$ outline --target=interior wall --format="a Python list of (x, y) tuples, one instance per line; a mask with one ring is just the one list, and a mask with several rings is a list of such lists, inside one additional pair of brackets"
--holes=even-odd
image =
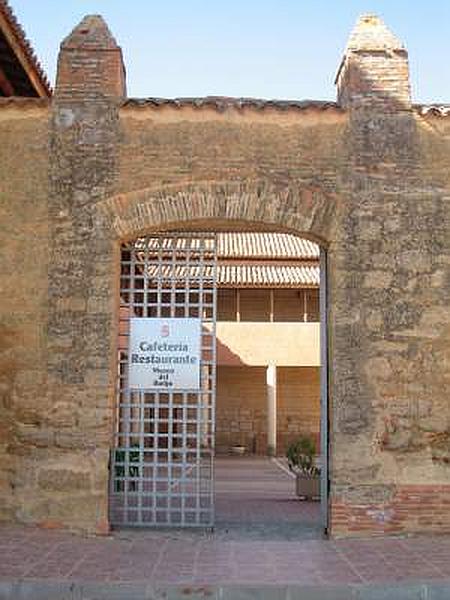
[(246, 447), (247, 452), (261, 454), (266, 453), (267, 441), (266, 372), (265, 367), (238, 367), (218, 366), (217, 371), (216, 412), (216, 448), (218, 453), (228, 452), (231, 446), (240, 445)]
[[(267, 454), (267, 400), (266, 367), (239, 367), (219, 366), (217, 370), (216, 429), (216, 445), (218, 453), (229, 452), (231, 446), (244, 445), (248, 453)], [(319, 447), (320, 415), (320, 369), (316, 367), (277, 367), (277, 455), (283, 455), (289, 443), (297, 438), (299, 434), (311, 434)]]
[(277, 367), (277, 454), (284, 454), (289, 443), (293, 441), (300, 435), (306, 434), (312, 436), (316, 444), (317, 453), (319, 453), (320, 419), (320, 367)]

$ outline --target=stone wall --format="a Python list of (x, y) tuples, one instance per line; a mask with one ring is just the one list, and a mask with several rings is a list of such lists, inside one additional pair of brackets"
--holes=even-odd
[[(331, 103), (276, 103), (205, 100), (196, 102), (122, 101), (125, 94), (120, 50), (100, 17), (86, 19), (62, 45), (57, 85), (49, 116), (41, 104), (0, 103), (2, 145), (2, 285), (4, 292), (1, 308), (1, 518), (99, 531), (107, 529), (108, 459), (112, 433), (117, 346), (119, 242), (156, 229), (182, 227), (289, 231), (316, 240), (328, 250), (329, 298), (331, 532), (336, 535), (398, 531), (450, 531), (450, 513), (444, 509), (450, 500), (450, 406), (447, 392), (450, 376), (450, 120), (431, 111), (426, 115), (410, 104), (407, 52), (375, 17), (360, 21), (347, 49), (338, 77), (339, 106)], [(439, 505), (429, 502), (438, 489)]]
[[(351, 192), (352, 210), (343, 215), (336, 242), (336, 269), (331, 272), (333, 338), (331, 364), (333, 398), (332, 449), (332, 528), (335, 534), (354, 534), (359, 527), (361, 531), (418, 531), (431, 529), (439, 523), (442, 532), (450, 530), (450, 513), (429, 507), (428, 520), (422, 518), (422, 502), (427, 503), (434, 485), (445, 483), (449, 474), (450, 442), (450, 405), (444, 391), (448, 384), (450, 351), (449, 340), (449, 278), (448, 263), (450, 247), (449, 189), (442, 182), (446, 177), (427, 155), (426, 146), (436, 144), (443, 151), (444, 140), (434, 128), (435, 119), (422, 119), (410, 108), (407, 52), (375, 17), (362, 22), (350, 41), (356, 49), (349, 52), (340, 73), (338, 88), (346, 87), (344, 104), (349, 107), (349, 125), (347, 139), (349, 161), (346, 171), (346, 184)], [(441, 488), (439, 501), (449, 502), (449, 488)], [(423, 497), (416, 505), (408, 496), (409, 489)], [(346, 301), (349, 309), (345, 315), (339, 309)], [(343, 507), (346, 519), (338, 518)]]

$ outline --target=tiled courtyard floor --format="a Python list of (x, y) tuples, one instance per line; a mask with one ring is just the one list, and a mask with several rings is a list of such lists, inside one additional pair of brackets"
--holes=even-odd
[[(438, 598), (450, 598), (450, 537), (397, 538), (327, 541), (319, 538), (311, 539), (317, 514), (317, 504), (302, 503), (278, 493), (281, 486), (275, 484), (277, 477), (285, 477), (288, 493), (294, 483), (268, 461), (261, 461), (257, 467), (249, 461), (243, 461), (237, 470), (227, 461), (217, 465), (218, 488), (218, 526), (215, 532), (175, 531), (121, 531), (106, 537), (90, 537), (58, 531), (45, 531), (32, 527), (0, 525), (0, 598), (14, 598), (7, 595), (4, 586), (19, 581), (24, 585), (54, 583), (137, 584), (143, 584), (160, 587), (177, 586), (185, 590), (185, 598), (194, 590), (216, 589), (221, 586), (323, 586), (331, 588), (375, 584), (391, 585), (430, 582), (448, 585), (448, 596), (432, 596)], [(307, 535), (298, 537), (287, 535), (290, 525), (295, 529), (295, 516), (304, 520)], [(265, 501), (258, 507), (255, 501), (264, 482)], [(264, 534), (262, 522), (267, 519), (273, 535)], [(243, 517), (248, 523), (239, 533), (239, 522)], [(100, 596), (127, 599), (130, 595)], [(169, 596), (138, 596), (144, 598), (173, 597)], [(257, 595), (236, 597), (262, 597)], [(333, 598), (346, 597), (335, 594)]]
[(237, 458), (218, 457), (215, 462), (216, 520), (216, 537), (229, 540), (295, 540), (317, 538), (322, 536), (319, 519), (320, 515), (320, 502), (306, 502), (299, 500), (295, 494), (295, 480), (272, 461), (266, 458), (247, 457)]

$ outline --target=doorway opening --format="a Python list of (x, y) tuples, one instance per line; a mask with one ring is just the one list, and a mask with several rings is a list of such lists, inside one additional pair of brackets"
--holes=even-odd
[[(120, 298), (119, 381), (115, 439), (112, 460), (110, 516), (115, 526), (212, 527), (227, 537), (253, 536), (298, 538), (319, 536), (327, 528), (328, 480), (327, 468), (328, 426), (326, 316), (326, 254), (316, 244), (291, 234), (262, 232), (182, 232), (156, 233), (122, 245)], [(313, 441), (321, 471), (320, 501), (300, 500), (296, 495), (295, 474), (290, 470), (285, 451), (301, 437)], [(183, 357), (175, 356), (187, 322), (200, 324), (197, 373), (189, 384), (179, 375), (179, 362), (160, 364), (159, 360), (178, 361)], [(138, 383), (132, 369), (151, 369), (155, 378)], [(152, 331), (142, 338), (137, 332), (142, 325)]]
[[(317, 244), (290, 234), (269, 232), (229, 232), (217, 234), (217, 383), (215, 451), (216, 526), (233, 538), (248, 537), (294, 539), (320, 536), (326, 528), (326, 463), (322, 447), (327, 448), (327, 410), (321, 407), (321, 380), (326, 372), (321, 372), (321, 363), (327, 363), (321, 356), (321, 299), (321, 250)], [(321, 495), (320, 476), (309, 473), (305, 484), (290, 467), (286, 453), (297, 444), (309, 441), (315, 448), (314, 467), (320, 470), (325, 482), (323, 513), (319, 499)]]

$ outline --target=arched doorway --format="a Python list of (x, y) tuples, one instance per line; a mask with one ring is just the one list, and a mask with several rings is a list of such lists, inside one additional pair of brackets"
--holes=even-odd
[[(127, 240), (132, 242), (148, 232), (157, 230), (162, 239), (169, 240), (189, 232), (200, 232), (235, 231), (287, 231), (299, 235), (296, 225), (310, 228), (301, 232), (301, 236), (321, 242), (321, 272), (325, 275), (326, 249), (323, 238), (331, 232), (330, 216), (334, 211), (334, 198), (322, 195), (316, 190), (295, 193), (291, 190), (284, 190), (281, 194), (262, 186), (222, 185), (209, 186), (161, 192), (147, 190), (111, 199), (103, 205), (99, 215), (100, 222), (116, 233), (116, 244)], [(327, 426), (328, 414), (326, 321), (322, 319), (322, 348), (326, 349), (322, 356), (322, 406), (321, 443), (323, 459), (322, 508), (322, 524), (327, 527), (327, 503), (328, 480), (327, 462), (328, 444)], [(321, 301), (322, 316), (326, 316), (326, 303), (325, 278), (323, 274)], [(303, 202), (306, 215), (299, 215), (295, 209)], [(265, 197), (269, 193), (271, 197), (270, 207), (265, 202)], [(120, 467), (126, 471), (133, 467), (132, 463)], [(227, 202), (227, 191), (232, 193)], [(238, 201), (243, 194), (243, 202)]]
[[(109, 198), (96, 205), (95, 216), (96, 238), (105, 250), (104, 269), (92, 282), (92, 296), (106, 297), (102, 306), (104, 323), (109, 322), (110, 337), (109, 341), (110, 353), (105, 364), (110, 369), (109, 383), (111, 415), (115, 412), (116, 402), (117, 370), (117, 346), (120, 305), (118, 299), (120, 252), (120, 244), (155, 232), (168, 233), (176, 231), (266, 231), (290, 233), (319, 243), (327, 254), (327, 265), (333, 264), (332, 244), (335, 237), (335, 217), (338, 206), (338, 197), (316, 188), (303, 188), (294, 184), (275, 186), (264, 181), (250, 181), (241, 182), (200, 182), (179, 186), (133, 191)], [(108, 505), (108, 496), (105, 496), (105, 510)], [(108, 299), (104, 294), (108, 289)]]

